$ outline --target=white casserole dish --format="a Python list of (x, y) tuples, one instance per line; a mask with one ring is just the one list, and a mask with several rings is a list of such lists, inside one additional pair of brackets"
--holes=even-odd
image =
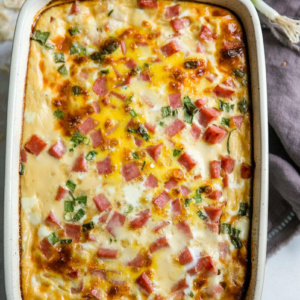
[[(238, 16), (245, 30), (248, 47), (249, 66), (251, 78), (251, 89), (253, 117), (253, 156), (255, 167), (253, 186), (253, 210), (251, 234), (251, 271), (246, 300), (257, 300), (261, 299), (264, 276), (264, 270), (266, 254), (268, 198), (268, 134), (266, 77), (264, 52), (262, 34), (259, 19), (256, 11), (250, 0), (195, 0), (199, 2), (203, 2), (221, 6), (230, 10)], [(23, 104), (31, 29), (37, 15), (50, 1), (46, 0), (27, 0), (20, 11), (15, 32), (11, 68), (8, 108), (6, 163), (5, 204), (5, 224), (4, 241), (6, 294), (8, 300), (21, 300), (20, 280), (19, 231), (19, 151), (22, 132), (23, 114)]]

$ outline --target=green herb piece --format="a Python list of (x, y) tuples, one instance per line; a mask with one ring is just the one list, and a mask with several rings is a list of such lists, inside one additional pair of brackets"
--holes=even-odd
[(85, 206), (87, 205), (87, 197), (86, 195), (83, 195), (76, 197), (75, 200), (77, 203)]
[(73, 221), (76, 222), (80, 220), (85, 214), (85, 212), (82, 208), (80, 209), (76, 212), (76, 213), (73, 218)]
[(231, 230), (231, 237), (230, 235), (231, 242), (236, 249), (238, 249), (242, 247), (243, 245), (239, 237), (240, 231), (240, 230), (233, 228)]
[(76, 199), (75, 198), (72, 192), (70, 191), (69, 190), (69, 194), (71, 197), (73, 202), (75, 202)]
[(126, 105), (128, 105), (132, 103), (133, 101), (133, 95), (131, 95), (128, 97), (127, 98), (125, 102)]
[(114, 11), (113, 9), (109, 11), (108, 16), (109, 18), (111, 16)]
[(60, 52), (62, 53), (54, 53), (55, 64), (56, 63), (63, 63), (65, 62), (64, 53)]
[(59, 73), (63, 76), (67, 76), (68, 75), (68, 71), (66, 67), (64, 66), (66, 65), (63, 65), (61, 66), (57, 69)]
[(57, 235), (56, 236), (56, 232), (55, 234), (54, 232), (47, 237), (49, 242), (53, 245), (55, 245), (58, 241), (59, 243), (59, 239)]
[(229, 127), (230, 121), (230, 119), (226, 118), (222, 118), (221, 120), (221, 124), (225, 126)]
[(202, 202), (202, 198), (201, 194), (197, 194), (192, 198), (194, 198), (196, 203), (201, 203)]
[(114, 52), (119, 46), (119, 45), (118, 41), (114, 39), (109, 39), (111, 40), (107, 40), (104, 44), (102, 48), (102, 53), (105, 54), (110, 54)]
[(178, 110), (176, 109), (172, 111), (172, 117), (177, 117), (178, 115)]
[(165, 123), (161, 121), (159, 123), (160, 126), (164, 126)]
[(165, 118), (171, 115), (171, 107), (169, 106), (165, 107), (162, 107), (161, 110), (162, 113), (162, 117)]
[(76, 185), (73, 181), (69, 180), (67, 180), (66, 185), (71, 192), (74, 192), (76, 187)]
[(233, 73), (235, 77), (239, 77), (240, 78), (244, 77), (245, 73), (240, 69), (236, 68), (238, 69), (235, 69)]
[(130, 111), (130, 115), (134, 118), (135, 118), (139, 115), (132, 109)]
[(100, 72), (102, 75), (106, 75), (109, 74), (109, 70), (107, 69), (103, 69), (105, 70), (101, 70)]
[(32, 34), (31, 39), (36, 41), (42, 45), (44, 46), (49, 36), (50, 36), (50, 32), (42, 32), (39, 30), (37, 30)]
[(192, 100), (188, 97), (190, 96), (185, 96), (183, 99), (184, 104), (183, 108), (184, 112), (184, 121), (189, 124), (192, 124), (193, 120), (193, 115), (197, 113), (198, 109), (191, 101)]
[(208, 186), (204, 186), (197, 188), (196, 193), (196, 194), (200, 194), (205, 192)]
[(221, 100), (219, 100), (219, 109), (222, 111), (229, 112), (234, 109), (234, 104), (227, 103)]
[(73, 212), (74, 210), (74, 206), (73, 201), (65, 201), (64, 204), (64, 211), (67, 212)]
[(194, 293), (192, 292), (191, 292), (188, 294), (191, 298), (194, 297)]
[(20, 164), (19, 173), (20, 175), (24, 175), (25, 170), (25, 166), (24, 163), (22, 163)]
[(145, 128), (143, 126), (139, 125), (138, 132), (146, 142), (147, 141), (149, 140), (149, 135)]
[(72, 89), (74, 95), (79, 95), (83, 92), (82, 91), (81, 87), (77, 86), (73, 86)]
[(241, 202), (239, 208), (238, 215), (241, 216), (246, 216), (247, 214), (248, 207), (248, 203), (244, 202)]
[(185, 207), (188, 207), (190, 204), (192, 200), (191, 198), (187, 198), (186, 200), (185, 198)]
[(102, 54), (98, 52), (95, 52), (91, 54), (90, 57), (91, 59), (95, 61), (99, 61), (102, 62), (106, 55), (104, 54)]
[(127, 132), (132, 133), (137, 133), (137, 130), (132, 128), (128, 128), (127, 131)]
[(56, 109), (53, 114), (54, 114), (55, 117), (59, 119), (62, 119), (65, 113), (61, 110), (60, 109)]
[(86, 232), (91, 230), (94, 229), (94, 223), (92, 220), (91, 222), (83, 224), (82, 227), (83, 232)]
[(132, 155), (133, 158), (135, 159), (139, 159), (139, 156), (137, 152), (133, 152)]
[(90, 141), (88, 137), (85, 136), (78, 131), (76, 131), (71, 138), (71, 141), (73, 144), (74, 149), (76, 147), (80, 144), (82, 143), (86, 145), (88, 145)]
[(246, 78), (244, 78), (241, 83), (243, 86), (247, 87), (248, 86), (248, 82)]
[(142, 166), (141, 170), (143, 170), (146, 164), (146, 161), (144, 161)]
[(72, 28), (71, 27), (68, 31), (71, 36), (73, 36), (77, 34), (79, 34), (79, 29), (76, 27)]
[(93, 160), (95, 157), (97, 153), (96, 151), (90, 151), (86, 156), (86, 160), (89, 161)]
[(125, 215), (127, 215), (133, 211), (134, 207), (130, 204), (129, 203), (127, 211), (125, 211)]
[(176, 157), (180, 155), (178, 154), (180, 154), (182, 150), (176, 149), (174, 149), (173, 152), (173, 157)]
[(46, 50), (50, 50), (55, 49), (55, 46), (51, 44), (45, 44), (44, 46)]
[(239, 235), (241, 231), (235, 228), (231, 228), (231, 236), (234, 237), (239, 237)]
[(231, 225), (227, 223), (222, 223), (221, 228), (221, 233), (226, 234), (231, 234)]
[(228, 136), (227, 143), (227, 151), (229, 155), (230, 153), (230, 139), (232, 132), (236, 130), (237, 129), (234, 129), (230, 131)]
[(203, 212), (199, 210), (199, 211), (196, 212), (196, 213), (202, 220), (206, 220), (207, 218), (206, 214), (205, 216)]
[(148, 69), (150, 66), (150, 64), (148, 63), (144, 63), (144, 68)]
[(80, 56), (86, 56), (86, 48), (81, 45), (77, 44), (73, 43), (75, 44), (72, 44), (70, 50), (70, 54), (72, 55), (76, 54)]
[(62, 239), (61, 241), (60, 239), (60, 244), (71, 244), (72, 243), (72, 239)]
[(249, 106), (248, 101), (244, 98), (238, 102), (238, 108), (241, 113), (245, 114), (248, 110)]
[(200, 61), (196, 60), (189, 60), (191, 61), (186, 61), (184, 64), (184, 68), (189, 69), (195, 69), (199, 67), (200, 65)]

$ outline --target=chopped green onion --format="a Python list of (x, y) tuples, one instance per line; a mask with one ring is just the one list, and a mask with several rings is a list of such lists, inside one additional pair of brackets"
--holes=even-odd
[(241, 83), (243, 86), (247, 87), (248, 83), (247, 78), (244, 78)]
[(197, 113), (198, 109), (191, 101), (190, 97), (189, 96), (185, 96), (183, 99), (184, 104), (183, 108), (184, 112), (184, 121), (189, 124), (192, 124), (193, 120), (193, 115)]
[(103, 69), (105, 70), (101, 70), (100, 72), (102, 75), (106, 75), (109, 74), (109, 70), (107, 69)]
[(88, 154), (86, 156), (86, 160), (90, 161), (94, 159), (97, 153), (98, 152), (92, 151), (88, 152)]
[(133, 101), (133, 95), (131, 95), (128, 97), (127, 98), (125, 102), (126, 105), (128, 105), (132, 103)]
[(196, 212), (196, 213), (202, 220), (206, 220), (207, 218), (207, 217), (203, 212), (199, 210), (199, 211)]
[(42, 32), (39, 30), (37, 30), (32, 34), (31, 39), (36, 41), (42, 45), (44, 46), (49, 36), (50, 36), (50, 32)]
[(194, 297), (194, 293), (192, 292), (191, 292), (188, 294), (191, 298)]
[(248, 207), (248, 203), (244, 202), (241, 202), (240, 205), (238, 213), (239, 216), (246, 216), (247, 214)]
[(130, 204), (129, 203), (127, 211), (125, 211), (125, 215), (127, 215), (133, 211), (134, 207)]
[(234, 109), (234, 104), (227, 103), (221, 100), (219, 100), (219, 108), (222, 112), (223, 111), (229, 112)]
[(91, 54), (90, 57), (91, 59), (95, 61), (99, 61), (102, 62), (102, 61), (105, 57), (107, 55), (103, 54), (102, 54), (98, 52), (95, 52)]
[(143, 170), (146, 164), (146, 161), (144, 161), (142, 166), (141, 170)]
[(161, 109), (163, 119), (164, 118), (165, 118), (171, 115), (171, 107), (169, 106), (165, 106), (167, 107), (162, 107)]
[(25, 166), (24, 163), (22, 163), (20, 164), (19, 173), (20, 175), (24, 175), (25, 170)]
[(71, 197), (73, 202), (75, 202), (76, 199), (75, 198), (72, 192), (70, 191), (69, 190), (69, 194)]
[(133, 158), (135, 159), (139, 159), (139, 156), (137, 152), (133, 152), (132, 155)]
[(236, 249), (238, 249), (242, 247), (243, 246), (241, 241), (239, 237), (240, 232), (241, 231), (235, 228), (232, 228), (231, 231), (231, 237), (230, 235), (231, 242)]
[(54, 116), (59, 119), (62, 119), (65, 113), (61, 110), (60, 109), (56, 109), (54, 113)]
[(114, 11), (113, 9), (109, 11), (108, 16), (110, 17)]
[(201, 186), (203, 187), (198, 187), (196, 191), (196, 194), (200, 194), (205, 192), (208, 186)]
[(230, 131), (228, 136), (227, 143), (227, 151), (229, 155), (230, 153), (230, 139), (232, 132), (236, 130), (237, 129), (234, 129)]
[(201, 203), (202, 202), (202, 198), (201, 194), (197, 194), (192, 198), (194, 198), (196, 203)]
[(72, 28), (71, 27), (68, 31), (71, 36), (73, 36), (77, 34), (79, 34), (79, 29), (76, 27)]
[(74, 95), (80, 95), (82, 93), (82, 89), (78, 86), (73, 86), (72, 89)]
[(138, 132), (146, 142), (147, 141), (149, 140), (149, 135), (145, 128), (143, 126), (139, 125)]
[(63, 65), (61, 66), (57, 69), (59, 73), (63, 76), (67, 76), (68, 75), (68, 71), (66, 67), (64, 66), (66, 65)]
[(94, 223), (92, 220), (91, 222), (83, 224), (82, 227), (83, 232), (89, 231), (93, 229), (94, 229)]
[(85, 212), (82, 208), (80, 209), (76, 212), (76, 213), (73, 218), (73, 221), (76, 222), (80, 220), (85, 214)]
[(71, 141), (73, 144), (74, 149), (76, 147), (80, 144), (82, 143), (86, 145), (88, 145), (90, 140), (89, 139), (89, 138), (85, 136), (81, 133), (78, 131), (76, 131), (71, 138)]
[(164, 126), (165, 123), (161, 121), (159, 123), (160, 126)]
[(73, 212), (74, 210), (74, 208), (73, 201), (65, 201), (64, 206), (64, 211), (67, 212)]
[(174, 149), (173, 152), (173, 157), (176, 157), (180, 155), (178, 154), (180, 154), (182, 150), (176, 149)]
[(44, 46), (46, 50), (50, 50), (55, 49), (55, 46), (51, 44), (45, 44)]
[(244, 98), (238, 102), (238, 108), (241, 113), (245, 114), (248, 110), (249, 105), (247, 100)]
[(60, 244), (71, 244), (72, 243), (72, 239), (62, 239), (61, 241), (60, 239)]
[(83, 196), (79, 196), (75, 198), (75, 201), (79, 204), (86, 206), (87, 204), (87, 196), (85, 195), (81, 195)]
[(67, 180), (66, 185), (70, 191), (74, 192), (76, 187), (76, 184), (72, 181), (71, 180)]
[(112, 38), (109, 40), (108, 40), (105, 42), (103, 48), (102, 46), (102, 51), (101, 55), (102, 53), (105, 54), (110, 54), (114, 52), (119, 46), (119, 44), (117, 40)]
[(137, 133), (137, 130), (132, 128), (128, 128), (127, 131), (127, 132), (132, 133)]
[(222, 118), (221, 120), (221, 124), (225, 126), (229, 127), (230, 121), (230, 119), (226, 118)]
[(148, 63), (144, 63), (144, 68), (148, 69), (150, 66), (150, 64)]
[(178, 110), (176, 109), (172, 111), (172, 117), (177, 117), (178, 115)]
[(222, 223), (221, 228), (221, 233), (226, 234), (231, 234), (231, 225), (227, 223)]
[(80, 56), (86, 56), (86, 48), (81, 45), (77, 44), (73, 43), (75, 44), (72, 44), (70, 50), (70, 54), (72, 55), (76, 54)]
[(135, 118), (139, 115), (132, 109), (130, 111), (130, 115), (134, 118)]
[(53, 245), (55, 245), (58, 241), (59, 243), (59, 239), (57, 235), (56, 236), (56, 232), (55, 234), (54, 232), (47, 237), (49, 242)]
[(60, 53), (54, 53), (55, 64), (56, 63), (63, 63), (65, 62), (64, 53), (62, 52)]
[(187, 198), (186, 200), (185, 198), (185, 207), (188, 207), (190, 204), (192, 200), (191, 198)]
[(235, 69), (233, 73), (235, 77), (239, 77), (240, 78), (244, 77), (245, 73), (241, 70), (237, 68), (238, 69)]

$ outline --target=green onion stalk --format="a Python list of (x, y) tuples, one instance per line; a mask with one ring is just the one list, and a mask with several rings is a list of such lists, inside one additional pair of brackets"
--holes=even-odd
[(291, 43), (295, 44), (299, 43), (300, 39), (300, 20), (295, 20), (285, 16), (280, 15), (279, 13), (267, 4), (262, 0), (251, 0), (258, 11), (262, 13), (264, 15), (273, 23), (277, 24), (282, 30), (288, 38), (289, 39)]

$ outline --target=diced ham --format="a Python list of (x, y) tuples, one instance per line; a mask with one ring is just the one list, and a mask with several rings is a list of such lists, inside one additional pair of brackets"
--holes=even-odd
[(56, 251), (56, 250), (53, 246), (49, 241), (47, 237), (46, 237), (38, 244), (39, 249), (47, 259), (49, 259), (53, 256)]
[(173, 217), (175, 217), (179, 215), (181, 215), (182, 211), (181, 204), (179, 199), (176, 199), (171, 202), (172, 209), (172, 213)]
[(196, 49), (196, 53), (200, 53), (204, 54), (205, 53), (205, 49), (200, 41), (198, 41), (197, 44)]
[(139, 147), (141, 147), (143, 144), (143, 140), (138, 138), (134, 137), (134, 141), (136, 146)]
[(72, 239), (74, 241), (72, 242), (78, 243), (80, 241), (81, 227), (80, 225), (75, 224), (71, 224), (67, 223), (65, 226), (65, 232), (66, 236)]
[(230, 98), (234, 92), (235, 91), (231, 88), (222, 84), (223, 85), (217, 85), (214, 89), (213, 91), (217, 97)]
[(149, 146), (146, 148), (146, 152), (152, 157), (155, 162), (158, 160), (159, 156), (161, 153), (161, 152), (163, 145), (161, 142), (160, 144), (156, 145)]
[(219, 223), (205, 222), (205, 224), (208, 230), (209, 229), (211, 232), (216, 233), (218, 234), (219, 232)]
[(160, 208), (164, 207), (170, 200), (171, 198), (167, 192), (165, 191), (162, 192), (162, 193), (153, 200), (153, 204), (157, 205)]
[(250, 179), (251, 177), (251, 166), (245, 163), (242, 163), (241, 166), (240, 171), (241, 169), (241, 178), (246, 179)]
[(99, 77), (95, 82), (92, 89), (97, 95), (102, 96), (106, 95), (108, 91), (106, 86), (107, 84), (107, 78), (105, 77)]
[(225, 173), (223, 176), (222, 180), (224, 188), (225, 188), (229, 186), (229, 175)]
[(153, 233), (154, 231), (155, 233), (159, 231), (161, 229), (169, 225), (169, 222), (165, 221), (160, 222), (157, 226), (156, 225), (153, 229)]
[(129, 264), (126, 265), (133, 267), (141, 268), (141, 267), (145, 266), (145, 260), (144, 256), (140, 253), (138, 253), (134, 259), (127, 263)]
[(215, 78), (216, 80), (217, 75), (210, 73), (206, 75), (205, 78), (206, 79), (210, 82), (212, 82), (210, 83), (214, 82)]
[(116, 250), (105, 248), (100, 247), (97, 252), (97, 256), (102, 259), (104, 258), (105, 260), (105, 258), (110, 259), (114, 259), (118, 257), (118, 250)]
[(203, 136), (203, 139), (207, 142), (213, 144), (220, 143), (226, 136), (228, 132), (226, 130), (215, 125), (210, 125), (212, 126), (208, 127)]
[(192, 255), (188, 247), (184, 247), (186, 248), (180, 253), (179, 258), (179, 262), (181, 265), (185, 265), (190, 263), (194, 260), (193, 259)]
[(151, 108), (155, 107), (154, 106), (154, 105), (149, 98), (145, 95), (141, 95), (141, 97), (146, 104)]
[(179, 188), (181, 195), (185, 197), (186, 196), (188, 196), (191, 192), (191, 190), (185, 186), (181, 185)]
[(222, 194), (222, 191), (218, 190), (214, 190), (216, 191), (213, 191), (206, 196), (210, 199), (217, 200), (217, 201), (221, 198)]
[(158, 183), (158, 181), (156, 177), (152, 174), (150, 174), (146, 180), (145, 183), (145, 187), (149, 188), (153, 188), (157, 187)]
[(199, 98), (201, 99), (197, 99), (195, 102), (195, 105), (200, 109), (202, 109), (207, 102), (207, 99), (203, 98)]
[(70, 15), (74, 14), (78, 14), (80, 12), (80, 8), (78, 2), (79, 1), (75, 1), (72, 5), (69, 13)]
[(168, 191), (169, 191), (175, 187), (177, 186), (178, 182), (174, 177), (171, 177), (164, 185), (165, 189)]
[(131, 162), (122, 166), (122, 175), (126, 182), (127, 182), (139, 177), (141, 175), (140, 170), (137, 165), (136, 162)]
[(139, 79), (143, 81), (150, 82), (151, 80), (151, 78), (149, 72), (146, 70), (144, 70), (140, 73), (139, 78)]
[(223, 43), (225, 49), (228, 50), (238, 49), (242, 47), (243, 47), (243, 42), (241, 41), (227, 41), (226, 39)]
[(243, 115), (238, 115), (230, 118), (232, 122), (236, 127), (238, 129), (240, 129), (243, 121), (244, 117)]
[(178, 160), (179, 163), (186, 168), (187, 171), (189, 171), (193, 169), (195, 167), (196, 163), (185, 151), (180, 157)]
[(222, 214), (222, 209), (218, 207), (210, 206), (206, 206), (208, 207), (204, 207), (204, 209), (206, 213), (212, 222), (219, 222), (220, 218)]
[(196, 271), (197, 273), (202, 272), (206, 272), (214, 274), (217, 274), (217, 270), (214, 265), (211, 256), (205, 256), (207, 257), (202, 257), (198, 259), (196, 266)]
[(93, 288), (90, 293), (93, 297), (100, 300), (101, 298), (102, 300), (101, 291), (99, 289), (95, 288)]
[(161, 46), (161, 51), (164, 56), (164, 57), (168, 57), (180, 51), (181, 49), (177, 41), (173, 41), (167, 44), (162, 47)]
[(92, 275), (105, 280), (107, 279), (106, 272), (104, 269), (93, 268), (89, 268), (89, 273)]
[(227, 255), (228, 255), (230, 251), (228, 243), (226, 241), (224, 242), (219, 242), (219, 244), (218, 245), (220, 258), (225, 259)]
[(196, 140), (198, 140), (200, 136), (201, 132), (201, 128), (195, 124), (193, 123), (191, 127), (191, 132), (190, 130), (192, 137)]
[(71, 171), (76, 172), (87, 172), (88, 168), (87, 170), (87, 164), (84, 154), (82, 154), (84, 153), (80, 154), (78, 158), (76, 159), (72, 168)]
[(191, 23), (189, 18), (185, 17), (184, 18), (178, 19), (172, 19), (170, 22), (172, 27), (175, 32), (177, 32), (189, 26), (190, 24)]
[(83, 134), (86, 135), (95, 128), (98, 124), (98, 122), (94, 119), (90, 117), (89, 117), (83, 121), (78, 127), (79, 131)]
[(178, 291), (180, 292), (175, 292), (177, 293), (173, 294), (172, 300), (185, 300), (186, 298), (185, 292), (183, 291)]
[(193, 237), (192, 231), (191, 230), (186, 220), (182, 221), (181, 221), (176, 224), (177, 229), (180, 231), (190, 239), (194, 238)]
[(150, 132), (153, 133), (155, 133), (156, 126), (152, 124), (145, 122), (147, 123), (144, 123), (145, 128)]
[[(153, 290), (152, 283), (144, 271), (136, 280), (136, 283), (144, 290), (149, 294), (153, 292)], [(146, 0), (142, 0), (144, 1), (146, 1)], [(147, 0), (148, 1), (150, 0)]]
[(137, 214), (137, 217), (130, 222), (131, 228), (134, 229), (138, 229), (142, 227), (146, 224), (149, 219), (151, 215), (150, 214), (150, 210), (148, 209), (145, 210)]
[(93, 148), (96, 148), (102, 146), (104, 143), (104, 139), (102, 133), (100, 129), (93, 131), (90, 135), (92, 140), (92, 144)]
[(226, 156), (222, 156), (221, 159), (221, 166), (225, 173), (229, 174), (232, 173), (233, 170), (235, 165), (235, 160), (233, 159), (228, 155)]
[(169, 102), (170, 105), (172, 109), (174, 109), (182, 107), (181, 94), (182, 93), (177, 93), (173, 94), (169, 94), (168, 98)]
[(50, 211), (50, 212), (47, 218), (46, 217), (46, 222), (47, 222), (51, 224), (56, 226), (61, 227), (61, 225), (59, 221), (52, 211)]
[(109, 154), (104, 160), (97, 162), (97, 168), (98, 172), (100, 175), (104, 174), (108, 174), (112, 173), (113, 170), (112, 165), (111, 158)]
[(185, 128), (185, 123), (183, 122), (179, 119), (175, 119), (170, 125), (166, 127), (164, 131), (167, 136), (172, 137), (178, 133)]
[(27, 153), (25, 149), (22, 149), (20, 153), (20, 157), (21, 163), (26, 163), (27, 161)]
[(138, 0), (138, 4), (139, 8), (143, 9), (146, 8), (157, 8), (158, 4), (157, 5), (157, 0)]
[(58, 188), (57, 194), (55, 199), (59, 201), (63, 199), (68, 193), (68, 190), (60, 186)]
[(219, 113), (221, 112), (214, 108), (207, 108), (205, 107), (199, 111), (199, 122), (202, 126), (207, 127), (208, 125), (208, 124), (217, 119), (217, 117), (221, 114)]
[(125, 96), (127, 95), (123, 95), (119, 93), (112, 91), (111, 90), (110, 95), (112, 95), (121, 100), (121, 101), (125, 101), (127, 97)]
[(210, 172), (211, 178), (219, 178), (221, 175), (221, 162), (219, 161), (214, 160), (210, 162)]
[(215, 297), (219, 294), (223, 293), (224, 291), (224, 287), (223, 289), (222, 285), (218, 284), (214, 286), (209, 288), (207, 292), (209, 296), (214, 297)]
[(121, 73), (113, 66), (114, 67), (112, 67), (115, 73), (117, 78), (120, 79), (123, 77)]
[(37, 156), (41, 153), (44, 148), (46, 147), (47, 143), (46, 143), (36, 135), (33, 135), (30, 139), (25, 145), (25, 149), (31, 153)]
[(211, 29), (205, 25), (202, 26), (199, 36), (200, 38), (201, 39), (205, 41), (211, 41), (215, 39), (216, 39), (217, 36), (215, 32)]
[(102, 223), (106, 223), (107, 220), (109, 216), (109, 212), (106, 212), (102, 214), (101, 215), (99, 218), (99, 222)]
[(174, 293), (182, 290), (188, 288), (186, 287), (190, 287), (189, 286), (186, 281), (186, 278), (184, 278), (182, 279), (174, 285), (173, 286), (171, 289), (171, 292)]
[(111, 128), (109, 130), (105, 131), (105, 134), (106, 136), (109, 135), (114, 132), (119, 125), (118, 123), (116, 124)]
[(55, 158), (60, 159), (65, 153), (65, 146), (62, 140), (61, 139), (57, 139), (59, 140), (53, 145), (52, 145), (48, 151), (49, 154)]
[(166, 7), (164, 15), (166, 19), (169, 19), (174, 17), (179, 16), (180, 12), (180, 4), (175, 5)]
[(152, 243), (149, 248), (151, 253), (153, 253), (161, 249), (169, 247), (169, 244), (165, 236), (163, 236)]
[(94, 112), (96, 113), (100, 113), (101, 109), (100, 110), (100, 106), (98, 102), (99, 101), (94, 101), (93, 104)]
[(108, 209), (111, 205), (109, 201), (107, 199), (104, 194), (99, 194), (93, 198), (93, 200), (97, 207), (100, 212), (101, 212)]
[(122, 40), (118, 43), (120, 43), (120, 45), (123, 55), (127, 54), (126, 53), (126, 49), (127, 51), (126, 46), (126, 44), (124, 40)]
[(131, 58), (126, 62), (125, 66), (126, 64), (126, 67), (130, 69), (131, 70), (137, 67), (137, 63)]
[(123, 215), (115, 211), (112, 216), (109, 220), (106, 226), (107, 231), (110, 233), (115, 237), (117, 233), (117, 230), (124, 225), (125, 219), (126, 221), (126, 216)]

